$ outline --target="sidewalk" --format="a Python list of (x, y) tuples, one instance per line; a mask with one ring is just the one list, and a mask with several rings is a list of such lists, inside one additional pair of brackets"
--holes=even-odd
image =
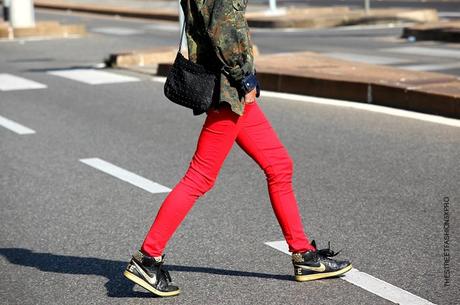
[[(364, 24), (388, 22), (430, 22), (438, 20), (437, 11), (430, 9), (373, 9), (368, 15), (362, 10), (350, 10), (347, 6), (319, 7), (292, 6), (279, 9), (279, 14), (268, 13), (268, 6), (249, 3), (246, 16), (249, 25), (253, 27), (329, 27), (353, 24)], [(178, 20), (178, 3), (174, 1), (156, 0), (157, 1), (132, 0), (34, 0), (35, 6), (41, 8), (76, 11), (109, 15), (165, 20)]]
[[(460, 79), (455, 76), (436, 73), (406, 70), (385, 66), (375, 65), (336, 59), (310, 52), (286, 53), (256, 56), (257, 73), (262, 89), (273, 91), (347, 100), (385, 106), (460, 119)], [(112, 54), (108, 61), (109, 66), (114, 66), (154, 75), (166, 76), (175, 57), (176, 47), (121, 54)]]
[(40, 21), (36, 22), (35, 27), (19, 28), (12, 28), (9, 23), (5, 22), (0, 18), (0, 39), (13, 40), (11, 39), (38, 38), (64, 38), (81, 37), (86, 35), (86, 29), (84, 25), (80, 24), (62, 24), (58, 22), (54, 21)]

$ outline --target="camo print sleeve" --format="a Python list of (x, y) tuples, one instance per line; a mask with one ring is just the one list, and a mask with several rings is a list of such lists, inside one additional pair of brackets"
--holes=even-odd
[(201, 11), (205, 27), (210, 38), (215, 52), (222, 62), (231, 68), (238, 66), (247, 68), (250, 71), (254, 72), (254, 61), (253, 56), (252, 43), (247, 22), (245, 18), (245, 13), (248, 0), (203, 0), (203, 5)]

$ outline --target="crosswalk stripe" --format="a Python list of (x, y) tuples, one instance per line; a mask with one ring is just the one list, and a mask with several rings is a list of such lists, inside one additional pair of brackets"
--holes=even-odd
[(84, 159), (80, 159), (79, 161), (112, 176), (136, 186), (147, 191), (151, 193), (159, 193), (170, 192), (171, 189), (152, 181), (133, 173), (126, 170), (108, 162), (98, 158), (86, 158)]
[(73, 80), (81, 82), (92, 85), (106, 84), (114, 83), (135, 82), (140, 80), (134, 77), (122, 75), (117, 74), (104, 71), (100, 71), (95, 69), (70, 69), (68, 70), (53, 70), (46, 72), (49, 74)]
[[(348, 282), (366, 290), (372, 293), (397, 304), (404, 305), (436, 305), (429, 301), (413, 294), (400, 288), (370, 275), (353, 268), (353, 269), (346, 273), (340, 278)], [(288, 249), (287, 243), (283, 240), (281, 241), (265, 242), (265, 244), (273, 248), (286, 254), (291, 255)]]
[(35, 131), (29, 128), (11, 120), (6, 118), (2, 116), (0, 116), (0, 126), (1, 126), (10, 130), (16, 133), (21, 135), (32, 134), (36, 133)]
[(394, 53), (398, 53), (414, 55), (419, 55), (437, 57), (460, 58), (460, 50), (444, 49), (437, 48), (417, 47), (398, 47), (394, 48), (389, 48), (381, 49), (381, 51)]
[(10, 74), (4, 73), (0, 73), (0, 91), (26, 90), (33, 89), (40, 89), (47, 88), (47, 86), (43, 84), (30, 80)]

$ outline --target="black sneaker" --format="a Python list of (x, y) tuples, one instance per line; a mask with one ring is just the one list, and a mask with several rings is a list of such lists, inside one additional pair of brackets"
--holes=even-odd
[(159, 259), (145, 255), (138, 250), (133, 256), (126, 269), (124, 272), (125, 277), (156, 295), (162, 297), (179, 295), (180, 290), (177, 286), (170, 284), (172, 281), (168, 271), (161, 268), (164, 262), (164, 255)]
[[(335, 254), (330, 248), (330, 242), (328, 248), (314, 251), (309, 251), (302, 253), (292, 253), (292, 262), (294, 266), (295, 278), (296, 281), (308, 281), (320, 279), (322, 278), (333, 277), (343, 274), (353, 268), (350, 262), (346, 260), (340, 261), (329, 258), (338, 255), (340, 251)], [(312, 241), (312, 246), (316, 247), (315, 241)]]

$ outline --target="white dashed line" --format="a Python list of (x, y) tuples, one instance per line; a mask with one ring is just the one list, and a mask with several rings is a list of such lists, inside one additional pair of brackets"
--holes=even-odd
[(30, 80), (24, 78), (9, 74), (4, 73), (0, 73), (0, 91), (26, 90), (33, 89), (40, 89), (47, 88), (47, 86), (43, 84)]
[(136, 186), (147, 191), (151, 193), (159, 193), (170, 192), (171, 189), (133, 173), (126, 170), (103, 160), (98, 158), (87, 158), (85, 159), (80, 159), (81, 162), (101, 171), (112, 176)]
[(49, 71), (46, 73), (53, 75), (81, 82), (92, 85), (131, 82), (139, 81), (139, 79), (134, 77), (122, 75), (111, 73), (105, 71), (101, 71), (93, 69), (72, 69), (68, 70), (63, 70)]
[[(332, 106), (352, 108), (367, 111), (385, 114), (395, 116), (409, 118), (427, 122), (456, 127), (460, 127), (460, 120), (448, 118), (440, 116), (426, 114), (382, 106), (363, 103), (316, 97), (268, 91), (262, 90), (261, 94), (262, 98), (265, 97), (303, 102), (327, 105)], [(152, 81), (164, 83), (167, 77), (152, 77)]]
[[(343, 276), (340, 278), (350, 283), (366, 290), (385, 299), (397, 304), (404, 305), (436, 305), (427, 300), (419, 297), (411, 293), (377, 278), (353, 268)], [(291, 254), (288, 250), (288, 244), (284, 241), (265, 242), (265, 244), (273, 248), (286, 254), (291, 255)]]
[(179, 31), (180, 29), (180, 27), (176, 24), (151, 24), (143, 26), (143, 29), (148, 30), (159, 31), (157, 30), (164, 31)]
[(130, 28), (116, 27), (103, 27), (99, 28), (95, 28), (91, 29), (91, 32), (95, 32), (97, 33), (113, 35), (124, 36), (140, 34), (143, 34), (144, 32), (140, 30)]
[(0, 126), (1, 126), (10, 130), (18, 134), (23, 135), (32, 134), (36, 133), (35, 131), (31, 129), (13, 121), (2, 116), (0, 116)]

